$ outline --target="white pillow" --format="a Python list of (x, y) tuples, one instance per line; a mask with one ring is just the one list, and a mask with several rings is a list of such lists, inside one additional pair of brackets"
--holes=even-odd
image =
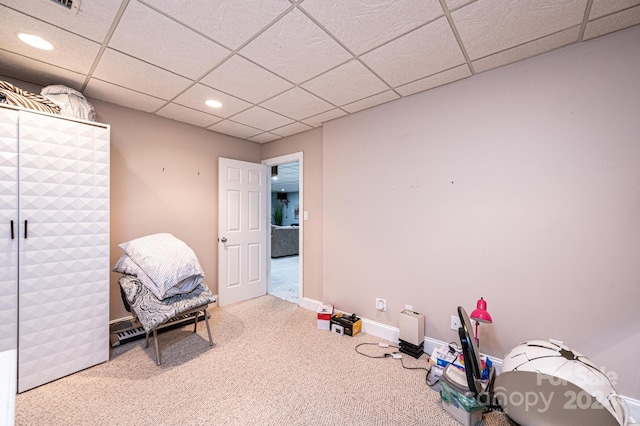
[[(172, 295), (189, 292), (204, 280), (204, 273), (193, 250), (185, 243), (169, 233), (159, 233), (132, 240), (119, 245), (131, 262), (137, 266), (139, 271), (125, 259), (120, 259), (115, 266), (121, 268), (118, 272), (124, 273), (135, 272), (139, 280), (153, 292), (156, 297), (161, 300)], [(145, 273), (149, 280), (142, 278)]]

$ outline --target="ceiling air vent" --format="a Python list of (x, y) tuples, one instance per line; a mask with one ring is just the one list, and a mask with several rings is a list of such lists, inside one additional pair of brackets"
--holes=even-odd
[(70, 12), (76, 14), (78, 13), (80, 7), (81, 1), (82, 0), (50, 0), (50, 1), (59, 5), (65, 8)]

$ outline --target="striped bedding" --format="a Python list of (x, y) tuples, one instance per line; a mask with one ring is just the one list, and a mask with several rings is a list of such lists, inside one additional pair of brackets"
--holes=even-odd
[(19, 88), (5, 81), (0, 81), (0, 102), (19, 107), (55, 114), (60, 114), (60, 107), (45, 97), (40, 95), (35, 94)]
[(179, 294), (160, 301), (153, 293), (134, 276), (124, 275), (119, 279), (119, 284), (122, 289), (127, 302), (144, 328), (145, 332), (149, 332), (168, 320), (192, 309), (211, 303), (215, 303), (216, 300), (205, 283), (201, 283), (189, 293)]

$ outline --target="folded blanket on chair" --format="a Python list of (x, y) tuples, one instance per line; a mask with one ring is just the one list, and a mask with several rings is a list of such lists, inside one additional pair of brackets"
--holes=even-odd
[(194, 252), (187, 244), (168, 233), (159, 233), (132, 240), (119, 245), (125, 253), (120, 258), (112, 271), (135, 276), (160, 300), (177, 294), (188, 293), (204, 280), (204, 273)]
[(144, 328), (145, 332), (149, 332), (166, 321), (192, 309), (211, 303), (215, 303), (216, 299), (212, 294), (205, 283), (198, 284), (191, 292), (176, 295), (160, 300), (144, 285), (135, 277), (128, 275), (124, 275), (119, 280), (119, 284), (122, 289), (128, 303)]

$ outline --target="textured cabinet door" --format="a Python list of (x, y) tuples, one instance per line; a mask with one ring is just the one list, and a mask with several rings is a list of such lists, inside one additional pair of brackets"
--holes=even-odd
[(21, 111), (19, 125), (19, 165), (20, 169), (19, 190), (19, 215), (20, 233), (19, 260), (18, 393), (108, 360), (109, 354), (108, 332), (109, 312), (109, 129), (102, 127), (49, 116)]
[[(17, 307), (18, 299), (17, 295), (18, 263), (18, 237), (17, 233), (18, 219), (18, 111), (14, 110), (1, 108), (0, 113), (0, 352), (17, 348)], [(11, 227), (13, 220), (13, 240)]]

